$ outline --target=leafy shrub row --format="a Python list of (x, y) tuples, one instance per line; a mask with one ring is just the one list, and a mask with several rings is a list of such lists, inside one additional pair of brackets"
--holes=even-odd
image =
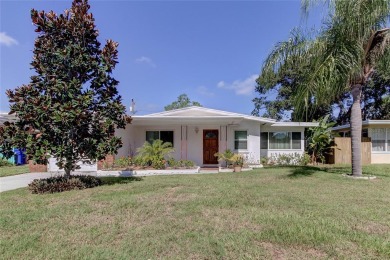
[(48, 178), (44, 179), (36, 179), (28, 185), (29, 190), (34, 194), (53, 193), (67, 191), (76, 189), (80, 190), (82, 189), (91, 188), (102, 185), (102, 181), (99, 178), (92, 176), (72, 175), (71, 177), (67, 178), (63, 176), (53, 177)]
[(304, 166), (311, 162), (310, 161), (310, 156), (306, 153), (302, 154), (298, 153), (293, 153), (295, 154), (275, 154), (268, 158), (262, 158), (262, 160), (261, 160), (263, 164), (272, 165), (284, 166), (295, 165)]
[(195, 163), (193, 161), (187, 160), (176, 160), (173, 158), (169, 158), (167, 162), (168, 166), (172, 168), (191, 168), (195, 166)]
[(124, 168), (128, 169), (136, 167), (140, 167), (143, 168), (148, 167), (152, 167), (156, 169), (164, 169), (168, 167), (176, 169), (179, 168), (192, 168), (196, 165), (193, 161), (189, 160), (175, 160), (174, 158), (170, 158), (167, 160), (159, 158), (155, 158), (150, 161), (145, 160), (140, 157), (123, 157), (116, 159), (112, 165), (103, 164), (104, 169), (119, 168), (123, 169)]

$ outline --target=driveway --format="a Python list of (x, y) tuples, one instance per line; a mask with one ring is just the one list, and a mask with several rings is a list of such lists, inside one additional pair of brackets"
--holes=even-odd
[(3, 177), (0, 178), (0, 192), (11, 190), (18, 189), (18, 188), (27, 187), (29, 183), (31, 183), (34, 179), (47, 178), (53, 176), (53, 175), (54, 174), (45, 172), (46, 173), (28, 173), (11, 176)]

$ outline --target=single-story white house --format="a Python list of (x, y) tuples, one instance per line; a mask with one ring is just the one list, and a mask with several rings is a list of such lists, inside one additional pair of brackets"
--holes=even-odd
[(229, 149), (234, 152), (242, 154), (249, 162), (260, 164), (260, 157), (270, 157), (277, 154), (304, 153), (304, 132), (305, 128), (319, 125), (317, 123), (299, 122), (276, 122), (276, 120), (195, 106), (141, 116), (134, 116), (131, 124), (127, 125), (126, 129), (118, 129), (116, 134), (122, 138), (123, 146), (115, 157), (121, 157), (135, 154), (137, 149), (143, 145), (145, 141), (150, 141), (157, 139), (172, 143), (175, 150), (173, 157), (178, 160), (182, 159), (194, 161), (199, 166), (215, 166), (219, 164), (214, 154)]
[[(366, 120), (362, 122), (362, 137), (371, 137), (371, 164), (380, 164), (385, 163), (390, 164), (390, 120)], [(345, 137), (350, 137), (350, 124), (344, 124), (346, 125), (337, 126), (332, 129), (333, 131), (338, 132), (340, 136)]]
[[(122, 138), (123, 146), (118, 152), (115, 158), (131, 156), (135, 155), (138, 148), (142, 146), (146, 141), (152, 141), (158, 139), (172, 143), (174, 150), (173, 157), (177, 160), (183, 159), (192, 161), (199, 166), (215, 166), (219, 164), (214, 154), (218, 152), (223, 152), (227, 149), (243, 155), (250, 164), (260, 164), (261, 157), (270, 157), (282, 154), (304, 154), (304, 128), (315, 126), (319, 123), (307, 122), (278, 122), (273, 119), (252, 116), (195, 106), (180, 109), (139, 116), (132, 115), (132, 123), (127, 125), (125, 129), (117, 129), (115, 134)], [(80, 171), (95, 171), (99, 168), (97, 163), (92, 165), (79, 163), (81, 167)], [(59, 171), (55, 158), (50, 158), (48, 167), (48, 171)]]

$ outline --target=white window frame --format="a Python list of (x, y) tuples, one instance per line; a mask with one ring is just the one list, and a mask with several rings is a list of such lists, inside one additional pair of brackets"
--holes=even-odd
[[(233, 146), (235, 151), (248, 151), (249, 145), (249, 136), (248, 132), (250, 132), (246, 129), (235, 129), (233, 132)], [(236, 141), (236, 132), (238, 132), (239, 131), (245, 131), (246, 133), (246, 143), (247, 148), (245, 149), (236, 149), (235, 145)]]
[[(371, 128), (370, 129), (371, 147), (371, 151), (372, 153), (381, 154), (386, 153), (384, 154), (389, 154), (390, 152), (390, 128), (384, 127), (375, 127)], [(385, 131), (385, 142), (384, 146), (385, 150), (383, 151), (374, 151), (373, 148), (372, 144), (373, 138), (372, 139), (373, 130), (376, 129), (384, 129)]]
[(172, 132), (173, 136), (173, 140), (172, 140), (173, 142), (171, 143), (173, 148), (175, 144), (175, 132), (174, 130), (164, 129), (160, 130), (159, 128), (159, 130), (155, 129), (148, 129), (150, 130), (145, 130), (145, 139), (146, 143), (148, 141), (146, 137), (147, 136), (147, 132), (158, 132), (159, 136), (159, 138), (157, 139), (161, 140), (160, 137), (161, 139), (161, 134), (162, 130), (164, 132)]
[[(263, 147), (263, 150), (278, 151), (284, 150), (289, 151), (300, 151), (304, 150), (304, 144), (302, 143), (303, 141), (302, 135), (303, 135), (302, 131), (275, 131), (271, 133), (275, 133), (280, 132), (290, 133), (291, 138), (290, 139), (290, 148), (278, 149), (276, 149), (270, 148), (270, 135), (271, 131), (267, 131), (266, 133), (268, 134), (267, 147), (269, 148), (265, 149)], [(300, 144), (301, 148), (292, 148), (293, 134), (291, 133), (300, 133)], [(263, 132), (262, 132), (260, 133), (265, 133)]]

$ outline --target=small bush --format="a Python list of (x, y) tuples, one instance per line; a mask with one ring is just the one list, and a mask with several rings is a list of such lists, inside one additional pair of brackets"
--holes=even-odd
[(120, 158), (115, 160), (114, 165), (114, 167), (125, 168), (131, 167), (134, 163), (132, 157), (122, 157)]
[(67, 191), (77, 189), (79, 190), (99, 186), (103, 183), (99, 178), (92, 176), (74, 175), (68, 178), (63, 176), (53, 177), (48, 178), (44, 179), (36, 179), (28, 185), (29, 190), (34, 194), (54, 193), (59, 192)]
[(13, 164), (6, 160), (7, 159), (0, 158), (0, 167), (13, 166)]
[(310, 156), (306, 153), (302, 154), (298, 153), (293, 153), (295, 154), (277, 154), (273, 155), (269, 158), (267, 158), (267, 164), (270, 165), (287, 166), (296, 165), (303, 166), (307, 165), (310, 161)]
[(193, 161), (189, 160), (178, 160), (178, 161), (173, 158), (170, 158), (167, 162), (168, 166), (175, 169), (180, 168), (192, 168), (196, 165), (195, 164)]
[(180, 161), (181, 165), (185, 165), (183, 166), (188, 168), (190, 167), (194, 167), (195, 165), (195, 163), (193, 161), (189, 160), (182, 160)]
[(167, 161), (168, 166), (172, 168), (179, 168), (180, 166), (180, 162), (176, 160), (173, 158), (169, 158)]

